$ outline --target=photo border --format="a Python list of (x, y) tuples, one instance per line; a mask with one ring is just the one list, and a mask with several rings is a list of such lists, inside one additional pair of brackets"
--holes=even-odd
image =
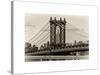
[[(14, 61), (15, 59), (14, 59), (14, 5), (13, 2), (15, 2), (15, 1), (11, 1), (11, 73), (13, 73), (14, 74), (14, 70), (15, 70), (14, 68), (16, 67), (14, 67), (15, 64), (14, 64)], [(96, 33), (97, 32), (96, 34), (97, 34), (97, 68), (96, 69), (98, 69), (98, 28), (96, 28), (97, 29)], [(97, 27), (98, 27), (98, 7), (97, 6), (95, 6), (97, 10), (96, 12), (97, 12), (97, 17), (96, 18), (97, 18)], [(94, 6), (94, 5), (82, 5), (82, 6)], [(64, 4), (64, 3), (53, 3), (53, 4)], [(67, 4), (67, 5), (77, 5), (77, 4)], [(38, 72), (38, 73), (48, 73), (48, 72)], [(40, 3), (49, 3), (49, 2), (40, 2)], [(51, 71), (51, 72), (60, 72), (60, 71)], [(86, 69), (86, 70), (94, 70), (94, 69)], [(69, 71), (75, 71), (75, 70), (69, 70)], [(22, 2), (27, 2), (27, 1), (22, 1)], [(76, 70), (76, 71), (81, 71), (81, 70)], [(66, 70), (65, 71), (61, 71), (61, 72), (65, 72)], [(31, 1), (31, 2), (34, 2), (34, 1)], [(35, 2), (35, 3), (38, 3), (38, 2)], [(50, 3), (51, 5), (52, 3)], [(20, 2), (20, 1), (19, 1)], [(66, 4), (66, 3), (65, 3)], [(79, 5), (79, 4), (78, 4)], [(81, 5), (80, 6), (81, 6)], [(83, 70), (83, 69), (82, 69)], [(68, 70), (67, 70), (68, 71)], [(37, 72), (36, 72), (37, 73)], [(29, 73), (28, 73), (29, 74)]]

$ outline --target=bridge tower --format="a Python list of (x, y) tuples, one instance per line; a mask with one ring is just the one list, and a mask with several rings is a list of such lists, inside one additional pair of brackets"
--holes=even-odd
[(65, 41), (66, 33), (66, 28), (65, 30), (66, 26), (66, 21), (64, 17), (63, 21), (61, 17), (58, 21), (56, 18), (56, 16), (53, 20), (51, 16), (50, 18), (50, 22), (49, 20), (50, 24), (50, 45), (52, 49), (59, 49), (60, 47), (60, 49), (65, 47), (65, 43), (66, 39)]

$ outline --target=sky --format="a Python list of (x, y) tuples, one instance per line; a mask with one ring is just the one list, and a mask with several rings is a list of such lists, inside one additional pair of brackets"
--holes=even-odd
[[(49, 22), (51, 16), (54, 20), (54, 18), (55, 16), (57, 20), (59, 20), (61, 16), (62, 20), (65, 18), (67, 23), (66, 24), (66, 43), (72, 43), (75, 41), (73, 40), (80, 41), (87, 41), (88, 39), (89, 28), (88, 30), (89, 26), (89, 17), (87, 16), (69, 15), (53, 14), (38, 14), (26, 13), (25, 16), (25, 42), (29, 42), (33, 44), (37, 44), (38, 46), (38, 39), (40, 39), (40, 40), (45, 37), (42, 36), (46, 36), (46, 37), (48, 36), (47, 40), (44, 40), (42, 43), (39, 41), (41, 44), (46, 42), (50, 39), (49, 37), (50, 33), (49, 32), (50, 28), (49, 30), (50, 23)], [(39, 36), (36, 34), (40, 31), (41, 34), (43, 31), (43, 34)], [(36, 39), (34, 38), (38, 37), (40, 38)], [(47, 26), (48, 29), (46, 29)], [(43, 28), (43, 30), (40, 29)], [(45, 24), (45, 27), (44, 26)]]

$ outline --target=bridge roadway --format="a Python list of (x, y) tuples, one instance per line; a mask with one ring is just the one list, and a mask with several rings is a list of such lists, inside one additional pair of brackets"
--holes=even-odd
[(38, 55), (45, 54), (43, 55), (48, 54), (49, 55), (51, 53), (56, 53), (69, 52), (80, 52), (89, 51), (89, 47), (87, 46), (85, 47), (79, 47), (71, 48), (59, 49), (55, 49), (49, 50), (51, 49), (45, 50), (40, 50), (30, 53), (25, 54), (27, 55)]

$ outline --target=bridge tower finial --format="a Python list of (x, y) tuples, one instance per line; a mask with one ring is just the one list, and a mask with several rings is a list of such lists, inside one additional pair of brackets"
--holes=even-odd
[(62, 23), (62, 18), (60, 16), (60, 20)]
[(56, 21), (56, 17), (54, 17), (55, 22)]
[(50, 21), (52, 21), (52, 17), (50, 17)]
[(64, 17), (64, 21), (66, 24), (66, 19)]

